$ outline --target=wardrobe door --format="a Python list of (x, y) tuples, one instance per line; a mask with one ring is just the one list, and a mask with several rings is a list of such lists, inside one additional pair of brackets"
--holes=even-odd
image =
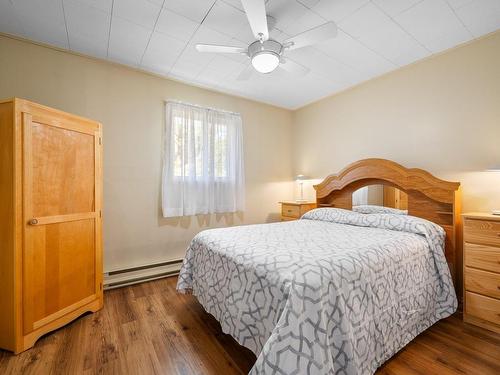
[(100, 191), (100, 128), (71, 120), (59, 113), (51, 114), (22, 113), (23, 133), (23, 216), (25, 221), (23, 259), (23, 329), (25, 334), (37, 329), (95, 300), (102, 292), (100, 249), (100, 218), (101, 212)]

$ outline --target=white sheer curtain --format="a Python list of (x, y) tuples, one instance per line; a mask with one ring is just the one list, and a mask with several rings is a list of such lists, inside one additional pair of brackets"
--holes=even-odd
[(164, 217), (188, 216), (197, 214), (220, 213), (240, 211), (244, 211), (244, 172), (241, 116), (237, 114), (209, 109), (187, 104), (167, 102), (166, 107), (166, 125), (162, 188), (162, 207)]

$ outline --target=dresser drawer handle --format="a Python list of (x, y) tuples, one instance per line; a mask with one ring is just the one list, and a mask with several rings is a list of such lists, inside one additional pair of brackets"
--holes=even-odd
[(287, 212), (290, 213), (293, 211), (289, 209), (288, 208)]

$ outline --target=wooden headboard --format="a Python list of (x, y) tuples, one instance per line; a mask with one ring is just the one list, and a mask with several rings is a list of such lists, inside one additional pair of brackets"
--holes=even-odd
[(329, 175), (320, 183), (314, 186), (316, 193), (317, 206), (352, 209), (352, 193), (362, 187), (375, 184), (387, 185), (395, 187), (407, 193), (408, 197), (408, 214), (429, 220), (443, 227), (446, 232), (445, 254), (454, 280), (457, 295), (461, 296), (462, 274), (462, 252), (460, 204), (460, 183), (441, 180), (424, 170), (415, 168), (407, 168), (390, 160), (380, 159), (364, 159), (351, 164), (337, 174)]

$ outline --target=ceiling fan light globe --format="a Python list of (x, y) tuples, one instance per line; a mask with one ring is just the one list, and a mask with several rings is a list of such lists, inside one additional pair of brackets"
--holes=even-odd
[(275, 70), (278, 66), (280, 62), (280, 58), (278, 54), (268, 51), (264, 51), (257, 53), (253, 56), (251, 61), (253, 66), (258, 72), (263, 73), (269, 73)]

